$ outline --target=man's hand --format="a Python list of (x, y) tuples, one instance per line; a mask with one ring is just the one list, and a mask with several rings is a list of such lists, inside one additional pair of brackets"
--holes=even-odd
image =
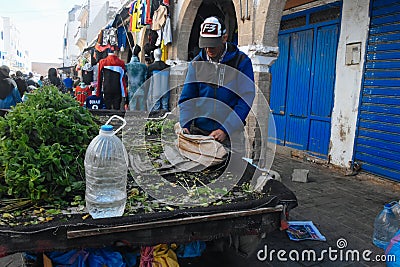
[(223, 130), (219, 129), (213, 131), (208, 135), (211, 136), (217, 141), (222, 142), (226, 139), (226, 134)]
[(188, 134), (190, 134), (190, 131), (186, 128), (182, 128), (183, 133)]

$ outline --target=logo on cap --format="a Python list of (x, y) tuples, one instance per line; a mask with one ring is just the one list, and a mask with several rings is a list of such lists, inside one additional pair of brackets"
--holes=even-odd
[(205, 23), (202, 25), (202, 29), (201, 31), (202, 35), (206, 35), (214, 37), (218, 37), (220, 36), (220, 32), (219, 27), (220, 25), (213, 23)]

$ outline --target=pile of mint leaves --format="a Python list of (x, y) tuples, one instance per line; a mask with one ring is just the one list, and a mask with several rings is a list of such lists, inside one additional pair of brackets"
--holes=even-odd
[(67, 202), (76, 195), (83, 195), (85, 189), (84, 166), (84, 158), (86, 149), (90, 142), (98, 133), (99, 126), (94, 120), (90, 112), (79, 105), (70, 95), (61, 93), (54, 85), (36, 89), (33, 93), (29, 94), (26, 102), (18, 104), (9, 111), (5, 116), (0, 118), (0, 198), (7, 198), (24, 199), (34, 202), (44, 201), (50, 203), (55, 201), (62, 202)]

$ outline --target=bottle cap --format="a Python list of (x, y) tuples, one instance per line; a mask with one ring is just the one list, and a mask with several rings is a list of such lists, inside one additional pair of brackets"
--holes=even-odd
[(113, 126), (111, 125), (102, 125), (101, 128), (101, 130), (106, 131), (113, 131)]

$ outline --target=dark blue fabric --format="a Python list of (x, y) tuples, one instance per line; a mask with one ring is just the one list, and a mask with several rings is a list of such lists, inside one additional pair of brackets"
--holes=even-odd
[(68, 89), (73, 88), (73, 82), (74, 82), (72, 78), (68, 77), (64, 79), (63, 82), (66, 88)]
[[(221, 65), (215, 64), (215, 69), (221, 69), (222, 64), (232, 65), (232, 68), (226, 67), (225, 77), (230, 76), (230, 80), (224, 82), (223, 86), (216, 85), (219, 73), (205, 73), (199, 65), (200, 62), (208, 62), (206, 53), (204, 49), (198, 55), (190, 64), (186, 78), (178, 104), (180, 109), (180, 123), (183, 128), (188, 128), (194, 118), (195, 125), (205, 131), (213, 131), (219, 128), (229, 134), (242, 130), (247, 116), (251, 108), (255, 96), (254, 75), (251, 60), (233, 44), (228, 44), (228, 48), (226, 53), (221, 62)], [(211, 82), (203, 82), (209, 80), (203, 80), (205, 76), (210, 76)], [(209, 66), (205, 67), (207, 72), (211, 72)], [(192, 99), (196, 99), (196, 101), (187, 101)], [(199, 80), (199, 75), (204, 77)], [(234, 71), (233, 68), (239, 71)], [(237, 63), (231, 64), (237, 61)]]
[(179, 245), (176, 252), (178, 258), (190, 258), (197, 257), (201, 256), (204, 251), (206, 248), (206, 243), (203, 241), (195, 241), (190, 243), (182, 245)]
[(118, 47), (121, 48), (122, 46), (127, 47), (127, 37), (125, 27), (121, 26), (122, 27), (118, 27), (117, 30), (118, 43)]

